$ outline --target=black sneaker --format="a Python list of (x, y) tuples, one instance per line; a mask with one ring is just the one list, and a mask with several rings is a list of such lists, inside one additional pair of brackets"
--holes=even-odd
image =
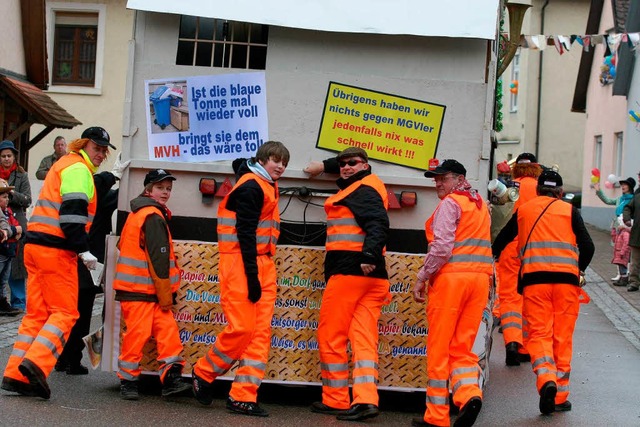
[(122, 400), (139, 400), (138, 385), (138, 381), (133, 381), (121, 379), (120, 392)]
[(311, 411), (315, 413), (320, 413), (330, 415), (340, 415), (346, 413), (347, 409), (342, 409), (331, 407), (327, 405), (322, 402), (313, 402), (311, 406)]
[(571, 411), (572, 407), (571, 401), (566, 401), (560, 404), (555, 404), (555, 412), (562, 412)]
[(511, 342), (505, 345), (505, 350), (506, 354), (505, 361), (506, 366), (519, 366), (520, 362), (518, 354), (518, 347), (519, 347), (517, 342)]
[(66, 371), (69, 366), (68, 362), (67, 361), (62, 359), (63, 358), (59, 358), (56, 363), (54, 367), (54, 370), (58, 372), (66, 372)]
[(66, 371), (67, 375), (88, 375), (89, 372), (88, 368), (80, 363), (76, 364), (71, 364), (66, 367)]
[(213, 396), (212, 383), (206, 381), (197, 375), (196, 376), (195, 369), (192, 373), (192, 385), (193, 393), (198, 402), (204, 405), (210, 405), (213, 400)]
[(268, 412), (262, 408), (256, 403), (250, 402), (237, 401), (230, 397), (227, 398), (226, 404), (226, 408), (231, 411), (237, 413), (245, 415), (254, 416), (265, 417), (269, 416)]
[(19, 371), (28, 379), (35, 396), (38, 396), (44, 399), (49, 399), (51, 394), (50, 389), (48, 385), (43, 371), (35, 364), (28, 359), (25, 358), (18, 367)]
[(462, 408), (458, 417), (454, 423), (454, 427), (469, 427), (474, 424), (482, 406), (482, 401), (480, 397), (472, 397)]
[(163, 397), (166, 397), (179, 394), (191, 389), (192, 385), (183, 381), (182, 376), (182, 366), (178, 364), (173, 364), (169, 369), (163, 381), (162, 394)]
[(355, 404), (350, 407), (345, 413), (337, 416), (337, 420), (355, 421), (359, 421), (364, 420), (369, 418), (373, 418), (379, 415), (379, 410), (377, 406), (372, 404)]
[(555, 410), (555, 397), (557, 393), (557, 388), (556, 383), (552, 381), (547, 381), (542, 387), (540, 391), (539, 409), (542, 414), (547, 415), (553, 413)]
[(3, 377), (2, 382), (0, 388), (6, 391), (18, 393), (24, 396), (36, 396), (30, 383), (25, 383), (9, 377)]

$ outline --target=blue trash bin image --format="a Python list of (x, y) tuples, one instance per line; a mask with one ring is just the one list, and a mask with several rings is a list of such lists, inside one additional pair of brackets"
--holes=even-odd
[(151, 94), (149, 99), (153, 104), (154, 109), (155, 113), (155, 118), (154, 122), (158, 125), (164, 130), (166, 126), (170, 124), (170, 104), (171, 100), (170, 97), (161, 98), (163, 94), (168, 90), (167, 86), (160, 86)]

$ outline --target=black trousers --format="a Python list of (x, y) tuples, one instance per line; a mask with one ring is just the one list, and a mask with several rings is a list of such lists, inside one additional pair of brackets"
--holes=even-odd
[(61, 363), (73, 366), (80, 364), (83, 354), (83, 350), (85, 346), (82, 338), (89, 334), (90, 330), (93, 307), (96, 295), (100, 289), (94, 285), (90, 274), (84, 265), (78, 265), (78, 272), (79, 284), (78, 305), (79, 317), (71, 331), (62, 353), (59, 358)]

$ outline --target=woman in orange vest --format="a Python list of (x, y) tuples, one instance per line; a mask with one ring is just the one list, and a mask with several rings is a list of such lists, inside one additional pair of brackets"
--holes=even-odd
[(489, 287), (493, 271), (493, 260), (491, 254), (490, 215), (487, 205), (466, 180), (466, 168), (455, 160), (445, 160), (442, 164), (424, 173), (427, 178), (434, 178), (437, 194), (441, 200), (436, 209), (425, 225), (429, 249), (413, 290), (415, 301), (425, 302), (425, 291), (428, 295), (427, 318), (429, 331), (427, 338), (427, 364), (428, 380), (426, 394), (426, 410), (423, 417), (414, 419), (412, 426), (449, 426), (449, 393), (451, 388), (453, 403), (462, 409), (453, 426), (461, 427), (473, 425), (482, 407), (482, 391), (479, 386), (479, 376), (478, 356), (471, 351), (489, 296)]
[(269, 413), (257, 404), (257, 391), (264, 377), (270, 346), (271, 326), (277, 290), (276, 279), (276, 269), (273, 259), (280, 228), (278, 180), (285, 171), (290, 157), (288, 149), (281, 142), (269, 141), (259, 147), (253, 159), (236, 159), (232, 164), (239, 179), (231, 191), (220, 204), (218, 210), (218, 221), (219, 277), (221, 289), (221, 304), (228, 323), (208, 352), (198, 360), (193, 369), (193, 388), (196, 399), (203, 405), (211, 405), (213, 398), (213, 380), (228, 371), (238, 360), (239, 364), (226, 404), (228, 410), (245, 415), (266, 417)]
[[(496, 265), (496, 272), (498, 280), (498, 289), (500, 304), (500, 325), (502, 329), (506, 355), (505, 362), (507, 366), (518, 366), (521, 362), (530, 361), (524, 345), (526, 338), (526, 325), (523, 325), (522, 308), (522, 297), (517, 291), (517, 277), (520, 266), (520, 261), (517, 251), (517, 239), (514, 239), (503, 251)], [(519, 196), (513, 207), (513, 213), (524, 203), (536, 197), (537, 178), (543, 170), (532, 153), (522, 153), (516, 159), (512, 172), (513, 180), (519, 188)]]
[(163, 385), (162, 396), (171, 396), (190, 389), (190, 385), (182, 380), (184, 360), (180, 355), (183, 349), (178, 328), (171, 310), (175, 296), (180, 284), (180, 271), (177, 265), (167, 221), (172, 217), (166, 204), (170, 197), (175, 177), (163, 169), (151, 170), (145, 177), (143, 193), (131, 201), (131, 212), (124, 225), (118, 245), (120, 252), (117, 262), (114, 282), (115, 298), (119, 302), (125, 325), (118, 361), (118, 376), (121, 382), (121, 397), (126, 400), (138, 400), (138, 382), (141, 371), (139, 364), (143, 355), (143, 347), (153, 334), (156, 340), (160, 365), (160, 379)]
[(77, 261), (79, 257), (89, 269), (95, 269), (97, 260), (89, 250), (88, 232), (96, 211), (96, 200), (93, 174), (108, 155), (111, 145), (108, 133), (100, 127), (92, 127), (83, 133), (84, 137), (69, 143), (70, 152), (54, 164), (46, 178), (28, 224), (24, 253), (25, 265), (28, 273), (27, 292), (27, 312), (21, 322), (15, 344), (4, 373), (1, 388), (24, 395), (50, 398), (50, 390), (46, 379), (52, 370), (78, 316), (77, 303), (78, 291)]
[[(313, 403), (311, 408), (313, 412), (336, 415), (339, 420), (358, 421), (377, 416), (379, 399), (377, 391), (378, 369), (378, 322), (383, 304), (390, 298), (388, 277), (384, 254), (389, 230), (388, 195), (384, 184), (376, 175), (372, 175), (366, 151), (357, 147), (348, 147), (335, 158), (322, 162), (313, 162), (304, 170), (313, 176), (323, 171), (334, 173), (339, 165), (338, 193), (328, 198), (324, 204), (327, 215), (327, 234), (325, 268), (326, 288), (323, 295), (318, 330), (318, 342), (320, 355), (322, 382), (322, 401)], [(347, 341), (351, 343), (353, 370), (352, 401), (349, 396), (349, 357), (347, 351)]]
[(537, 197), (522, 205), (496, 238), (493, 245), (493, 254), (498, 257), (502, 251), (517, 235), (519, 252), (522, 259), (522, 267), (518, 283), (518, 292), (523, 295), (523, 314), (528, 326), (529, 335), (525, 345), (530, 355), (539, 395), (539, 409), (542, 414), (550, 414), (555, 411), (570, 411), (572, 406), (568, 399), (571, 368), (573, 334), (579, 311), (580, 296), (583, 292), (580, 288), (584, 283), (584, 273), (594, 254), (594, 245), (577, 208), (561, 200), (563, 193), (561, 175), (551, 170), (544, 170), (538, 178)]

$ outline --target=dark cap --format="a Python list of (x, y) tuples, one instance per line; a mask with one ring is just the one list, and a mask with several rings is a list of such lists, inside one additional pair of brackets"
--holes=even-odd
[(425, 177), (432, 178), (438, 175), (443, 175), (448, 173), (452, 173), (460, 175), (466, 176), (466, 170), (464, 166), (456, 160), (452, 159), (447, 159), (437, 166), (433, 170), (429, 170), (424, 173)]
[(171, 173), (163, 169), (155, 169), (157, 170), (152, 170), (146, 174), (144, 181), (144, 186), (146, 186), (150, 183), (157, 183), (166, 179), (171, 179), (169, 180), (175, 181), (176, 179)]
[(630, 189), (632, 192), (635, 188), (636, 182), (632, 177), (628, 177), (628, 178), (619, 181), (620, 184), (624, 184), (623, 183), (627, 184), (630, 188)]
[(13, 151), (16, 155), (18, 154), (18, 150), (16, 149), (14, 144), (12, 141), (8, 140), (2, 140), (4, 141), (0, 142), (0, 151), (4, 150), (5, 149), (9, 149)]
[(106, 130), (101, 127), (89, 127), (82, 133), (81, 138), (86, 138), (91, 140), (98, 145), (102, 146), (106, 146), (110, 147), (115, 150), (117, 148), (110, 143), (110, 137)]
[(538, 186), (555, 187), (563, 187), (563, 182), (562, 177), (555, 171), (551, 169), (547, 169), (542, 172), (538, 178)]
[(345, 158), (355, 157), (359, 157), (361, 158), (366, 162), (368, 162), (368, 157), (367, 153), (364, 149), (357, 147), (349, 147), (339, 153), (336, 158), (338, 160)]
[(537, 163), (537, 160), (534, 154), (524, 152), (526, 153), (521, 153), (516, 159), (516, 164), (527, 163)]

